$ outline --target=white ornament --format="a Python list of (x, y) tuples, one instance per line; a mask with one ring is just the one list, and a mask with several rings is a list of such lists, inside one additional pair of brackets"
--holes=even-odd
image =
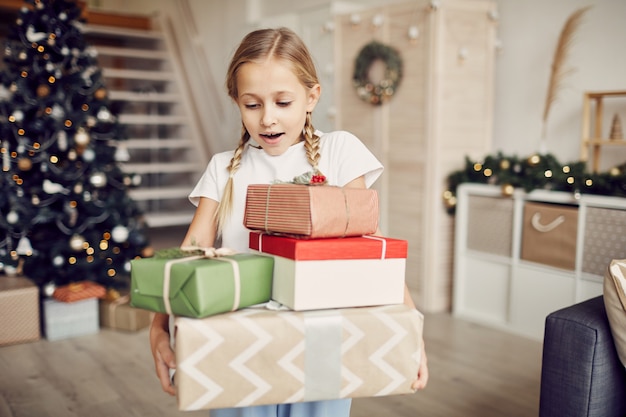
[(27, 38), (29, 42), (38, 42), (43, 39), (45, 39), (49, 36), (44, 32), (35, 32), (35, 27), (31, 25), (30, 24), (26, 30), (26, 40)]
[(43, 180), (43, 190), (48, 194), (55, 194), (60, 193), (65, 194), (69, 194), (69, 191), (60, 184), (56, 183), (54, 183), (48, 179)]
[(103, 108), (100, 109), (97, 114), (97, 119), (105, 121), (108, 121), (110, 118), (111, 120), (111, 114), (108, 109), (107, 109), (103, 107)]
[(24, 117), (24, 113), (20, 110), (17, 110), (13, 112), (12, 115), (16, 121), (20, 122), (22, 121)]
[(55, 267), (59, 267), (63, 266), (65, 262), (63, 257), (59, 255), (58, 255), (53, 258), (52, 262)]
[(91, 140), (90, 136), (89, 135), (85, 129), (81, 127), (77, 131), (74, 136), (75, 143), (80, 146), (86, 146)]
[(15, 266), (11, 265), (5, 265), (4, 267), (4, 271), (7, 276), (16, 276), (17, 274), (17, 269)]
[(46, 297), (52, 297), (54, 292), (56, 288), (56, 286), (55, 284), (51, 282), (52, 283), (47, 283), (43, 288), (43, 292)]
[(408, 28), (408, 38), (413, 41), (417, 40), (419, 36), (419, 30), (418, 26), (414, 25), (413, 25)]
[(93, 149), (89, 148), (87, 149), (85, 149), (82, 155), (82, 159), (87, 162), (93, 162), (95, 159), (95, 152)]
[(111, 234), (112, 240), (118, 243), (122, 243), (127, 241), (129, 234), (128, 228), (124, 226), (120, 225), (113, 227)]
[(17, 212), (13, 210), (12, 210), (7, 214), (6, 221), (10, 224), (16, 224), (19, 220), (19, 216)]
[(69, 245), (71, 249), (78, 252), (79, 251), (83, 249), (84, 247), (85, 240), (84, 239), (81, 235), (76, 234), (71, 237), (69, 241)]
[(121, 162), (126, 162), (130, 160), (130, 154), (125, 144), (119, 144), (116, 149), (116, 151), (114, 157), (116, 161)]
[(67, 137), (67, 133), (63, 130), (62, 130), (58, 132), (57, 139), (57, 144), (60, 151), (66, 151), (68, 146)]
[(16, 248), (16, 251), (18, 255), (22, 255), (31, 256), (33, 252), (33, 249), (30, 241), (26, 236), (22, 236), (24, 237), (21, 237)]
[(107, 183), (107, 179), (105, 174), (101, 172), (95, 172), (97, 173), (92, 174), (90, 178), (90, 182), (94, 187), (99, 188), (104, 187)]

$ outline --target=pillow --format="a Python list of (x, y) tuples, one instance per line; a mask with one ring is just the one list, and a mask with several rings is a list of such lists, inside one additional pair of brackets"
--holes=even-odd
[(611, 330), (619, 357), (623, 365), (626, 367), (626, 259), (620, 260), (612, 260), (605, 275), (603, 290), (605, 307)]

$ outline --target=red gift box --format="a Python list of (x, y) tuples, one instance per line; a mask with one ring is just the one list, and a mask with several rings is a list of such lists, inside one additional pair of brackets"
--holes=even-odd
[(376, 190), (356, 188), (345, 188), (333, 186), (312, 186), (293, 184), (254, 184), (248, 186), (244, 216), (244, 224), (248, 229), (279, 233), (311, 238), (324, 238), (367, 235), (375, 233), (378, 226), (378, 199)]
[(249, 245), (251, 249), (274, 256), (274, 268), (272, 288), (272, 299), (294, 310), (313, 310), (333, 308), (359, 307), (402, 303), (404, 299), (405, 273), (407, 250), (407, 241), (376, 236), (300, 240), (295, 238), (250, 232)]
[(271, 235), (259, 232), (250, 232), (249, 239), (249, 248), (262, 252), (295, 260), (354, 259), (376, 259), (407, 258), (408, 245), (406, 240), (377, 236), (368, 236), (337, 238), (311, 239), (299, 239), (285, 236)]
[(56, 288), (53, 294), (53, 296), (56, 300), (68, 303), (83, 300), (90, 298), (104, 298), (106, 295), (106, 290), (104, 286), (91, 281), (81, 281), (61, 286)]

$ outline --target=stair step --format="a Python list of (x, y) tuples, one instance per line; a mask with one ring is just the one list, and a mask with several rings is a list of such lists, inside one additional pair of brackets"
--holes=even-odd
[(193, 211), (181, 211), (177, 212), (157, 213), (152, 213), (148, 212), (143, 215), (147, 225), (155, 228), (172, 226), (189, 225), (193, 217), (194, 213)]
[(190, 148), (196, 144), (190, 139), (168, 138), (169, 139), (151, 138), (130, 138), (123, 142), (128, 149), (171, 149)]
[(140, 92), (115, 90), (113, 91), (109, 90), (109, 99), (116, 101), (139, 102), (166, 103), (178, 103), (181, 98), (179, 94), (175, 93)]
[(130, 197), (137, 201), (154, 200), (174, 199), (183, 198), (187, 198), (191, 190), (180, 186), (171, 186), (169, 187), (139, 188), (129, 190)]
[(188, 123), (187, 117), (180, 115), (154, 115), (132, 114), (120, 114), (118, 119), (121, 124), (154, 125), (182, 125)]
[(163, 37), (161, 31), (126, 28), (92, 24), (84, 25), (83, 33), (87, 35), (93, 35), (106, 36), (114, 38), (136, 38), (141, 39), (162, 40)]
[(205, 168), (202, 164), (186, 162), (176, 163), (157, 162), (155, 163), (125, 163), (121, 164), (122, 171), (127, 173), (146, 174), (173, 173), (189, 173), (200, 172)]
[(168, 82), (171, 81), (174, 76), (173, 72), (167, 71), (145, 70), (122, 69), (114, 68), (104, 68), (102, 72), (105, 78), (118, 78), (123, 79), (144, 80)]
[(94, 45), (99, 55), (108, 56), (134, 58), (157, 60), (166, 60), (170, 58), (166, 51), (159, 50), (145, 49), (125, 48), (106, 46), (98, 45)]

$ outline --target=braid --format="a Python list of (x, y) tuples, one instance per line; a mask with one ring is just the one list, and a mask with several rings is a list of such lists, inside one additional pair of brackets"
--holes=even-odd
[(242, 135), (238, 145), (234, 152), (233, 156), (227, 169), (229, 173), (229, 177), (226, 184), (222, 197), (215, 215), (217, 219), (217, 236), (221, 235), (222, 228), (232, 211), (233, 197), (233, 177), (240, 167), (241, 159), (245, 146), (248, 141), (250, 136), (245, 127), (242, 127)]
[(312, 123), (311, 113), (307, 111), (306, 119), (303, 131), (304, 131), (305, 145), (304, 145), (306, 152), (307, 159), (313, 168), (314, 172), (318, 170), (318, 165), (320, 157), (319, 149), (320, 145), (320, 138), (315, 133)]

